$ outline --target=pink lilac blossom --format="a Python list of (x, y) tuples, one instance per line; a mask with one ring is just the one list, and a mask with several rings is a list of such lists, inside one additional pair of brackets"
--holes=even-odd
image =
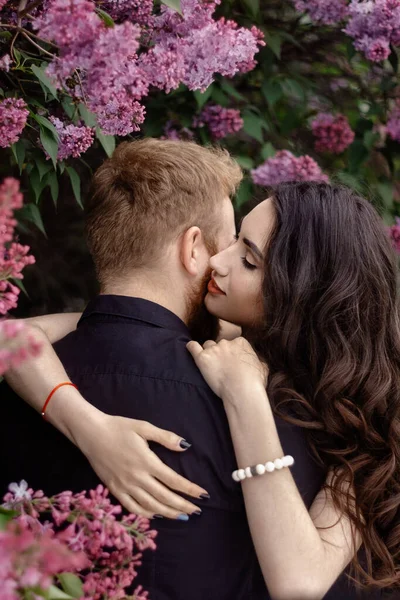
[(389, 136), (394, 140), (400, 142), (400, 101), (398, 101), (395, 107), (391, 112), (386, 126), (386, 131)]
[(110, 15), (115, 21), (128, 20), (130, 21), (146, 27), (151, 27), (153, 22), (152, 16), (153, 10), (153, 0), (106, 0), (102, 6), (103, 9), (110, 14)]
[(307, 12), (312, 20), (324, 24), (334, 24), (342, 20), (346, 17), (348, 9), (347, 8), (347, 0), (294, 0), (294, 5), (299, 12)]
[(182, 127), (173, 123), (172, 121), (168, 121), (164, 128), (164, 133), (161, 139), (178, 140), (192, 140), (194, 137), (194, 133), (190, 129), (186, 127)]
[(262, 165), (251, 171), (252, 178), (255, 183), (262, 186), (269, 186), (291, 181), (322, 181), (327, 182), (328, 178), (321, 170), (319, 166), (310, 156), (306, 155), (299, 157), (295, 157), (290, 151), (284, 150), (276, 153), (274, 157), (266, 160)]
[(395, 220), (395, 224), (387, 228), (388, 229), (388, 233), (391, 240), (394, 248), (399, 255), (400, 253), (400, 218), (396, 216)]
[(336, 154), (340, 154), (353, 142), (355, 135), (350, 126), (346, 117), (340, 114), (335, 116), (328, 113), (319, 113), (313, 121), (311, 125), (313, 133), (316, 139), (315, 146), (316, 151), (321, 152), (328, 152)]
[[(108, 496), (108, 491), (100, 485), (94, 490), (74, 494), (68, 490), (48, 499), (41, 491), (33, 492), (24, 481), (18, 486), (12, 483), (4, 499), (6, 507), (18, 511), (17, 522), (30, 531), (39, 532), (44, 529), (39, 519), (51, 517), (52, 522), (46, 524), (46, 530), (51, 532), (53, 539), (62, 544), (70, 551), (84, 557), (86, 564), (91, 566), (90, 570), (81, 572), (82, 564), (75, 570), (82, 580), (85, 596), (95, 600), (107, 598), (121, 599), (127, 596), (126, 588), (130, 586), (135, 578), (143, 551), (156, 549), (154, 540), (158, 532), (150, 529), (149, 520), (135, 515), (121, 515), (122, 511), (121, 506), (112, 504)], [(147, 594), (140, 586), (136, 591), (138, 598), (147, 599)]]
[(25, 596), (25, 590), (27, 595), (34, 597), (29, 588), (39, 588), (43, 591), (48, 590), (53, 581), (54, 575), (63, 572), (77, 570), (86, 565), (85, 556), (72, 552), (63, 544), (56, 539), (51, 531), (44, 531), (39, 535), (25, 527), (16, 521), (10, 521), (5, 529), (0, 532), (0, 597), (4, 600), (17, 600)]
[(1, 11), (3, 7), (7, 4), (8, 0), (0, 0), (0, 9)]
[(349, 5), (349, 21), (344, 31), (354, 39), (354, 45), (356, 49), (364, 53), (369, 60), (376, 62), (382, 61), (388, 57), (391, 51), (389, 45), (400, 46), (400, 0), (352, 0)]
[(79, 157), (82, 154), (92, 145), (94, 138), (94, 129), (81, 125), (68, 124), (55, 117), (50, 117), (50, 120), (54, 125), (59, 136), (58, 156), (57, 156), (58, 160), (63, 160), (71, 156), (75, 158)]
[(243, 125), (243, 120), (240, 115), (240, 111), (236, 109), (231, 109), (225, 108), (219, 105), (208, 105), (203, 110), (199, 116), (194, 119), (192, 126), (197, 128), (207, 126), (212, 136), (213, 140), (218, 140), (223, 138), (230, 134), (236, 133), (242, 129)]
[(4, 56), (0, 58), (0, 70), (2, 70), (6, 72), (8, 72), (12, 63), (12, 60), (9, 54), (5, 54)]
[(11, 98), (7, 98), (0, 102), (0, 146), (4, 148), (9, 146), (18, 141), (20, 135), (26, 124), (29, 114), (26, 103), (21, 99)]
[(31, 334), (27, 334), (25, 326), (21, 322), (7, 321), (0, 321), (0, 375), (4, 374), (9, 368), (18, 366), (22, 362), (31, 357), (37, 356), (41, 349), (40, 345)]
[(22, 271), (24, 267), (35, 262), (34, 256), (29, 255), (29, 247), (21, 245), (14, 240), (14, 231), (17, 223), (13, 216), (14, 211), (22, 207), (23, 202), (23, 198), (19, 188), (19, 182), (12, 178), (6, 178), (0, 186), (0, 314), (5, 314), (10, 310), (16, 307), (19, 293), (19, 288), (12, 284), (10, 279), (23, 279)]

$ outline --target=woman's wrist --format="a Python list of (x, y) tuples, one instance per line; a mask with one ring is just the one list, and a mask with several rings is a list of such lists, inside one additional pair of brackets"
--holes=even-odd
[(84, 399), (78, 391), (70, 386), (66, 386), (57, 390), (50, 402), (46, 411), (46, 419), (62, 433), (85, 454), (86, 442), (94, 430), (100, 427), (104, 419), (105, 415), (100, 411)]
[(265, 387), (265, 385), (262, 380), (253, 380), (249, 381), (243, 381), (239, 384), (231, 387), (227, 386), (222, 395), (222, 400), (226, 409), (232, 408), (230, 409), (240, 412), (247, 411), (253, 404), (269, 402)]

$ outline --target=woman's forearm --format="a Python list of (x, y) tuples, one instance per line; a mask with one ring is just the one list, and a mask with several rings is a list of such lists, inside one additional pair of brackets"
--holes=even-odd
[[(19, 366), (9, 369), (5, 374), (5, 379), (17, 394), (37, 411), (41, 412), (45, 401), (51, 390), (60, 383), (70, 381), (68, 376), (62, 364), (44, 332), (38, 328), (27, 325), (27, 334), (34, 336), (41, 347), (40, 355), (22, 362)], [(77, 435), (89, 418), (93, 421), (100, 416), (100, 412), (91, 405), (71, 386), (66, 386), (58, 389), (51, 400), (46, 411), (46, 419), (56, 427), (74, 443), (79, 446)]]
[(59, 313), (55, 314), (52, 314), (28, 318), (23, 320), (26, 325), (34, 327), (44, 332), (51, 343), (54, 343), (66, 336), (69, 333), (76, 329), (77, 325), (82, 313)]
[[(305, 506), (289, 469), (285, 468), (279, 471), (243, 480), (242, 485), (249, 525), (261, 568), (270, 593), (274, 600), (301, 600), (322, 598), (341, 571), (332, 577), (332, 569), (327, 568), (325, 557), (325, 545)], [(224, 402), (228, 418), (238, 464), (240, 468), (270, 461), (283, 456), (283, 452), (268, 399), (264, 390), (260, 386), (259, 390), (245, 390), (242, 395), (240, 405)]]

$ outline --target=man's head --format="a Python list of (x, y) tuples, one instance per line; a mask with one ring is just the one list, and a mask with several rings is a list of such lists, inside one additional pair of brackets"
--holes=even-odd
[(242, 177), (241, 169), (225, 150), (202, 147), (191, 142), (162, 140), (149, 138), (120, 144), (110, 159), (106, 160), (94, 175), (91, 196), (87, 206), (87, 237), (102, 290), (112, 290), (116, 283), (140, 278), (143, 273), (147, 280), (163, 282), (169, 281), (186, 300), (185, 320), (190, 320), (199, 297), (205, 295), (204, 279), (209, 273), (208, 258), (229, 244), (234, 233), (233, 209), (230, 200)]

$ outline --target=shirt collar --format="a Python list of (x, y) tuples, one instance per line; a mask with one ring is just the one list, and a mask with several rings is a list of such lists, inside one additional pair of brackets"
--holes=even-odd
[(83, 313), (78, 323), (78, 326), (86, 319), (94, 315), (104, 315), (145, 322), (160, 327), (176, 331), (190, 337), (189, 330), (183, 321), (176, 315), (169, 310), (153, 302), (140, 298), (116, 295), (108, 295), (104, 294), (98, 296), (89, 303)]

